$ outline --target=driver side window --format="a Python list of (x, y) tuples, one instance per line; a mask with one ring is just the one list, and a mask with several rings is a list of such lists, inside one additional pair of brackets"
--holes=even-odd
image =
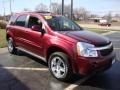
[(28, 23), (28, 28), (32, 28), (32, 26), (37, 25), (42, 29), (42, 23), (38, 18), (31, 16), (30, 17)]

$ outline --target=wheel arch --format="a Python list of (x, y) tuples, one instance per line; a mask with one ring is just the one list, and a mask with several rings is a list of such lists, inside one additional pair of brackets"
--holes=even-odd
[[(68, 60), (71, 66), (73, 72), (75, 72), (75, 69), (74, 64), (72, 60), (72, 58), (73, 58), (69, 52), (65, 52), (68, 51), (64, 48), (63, 48), (56, 46), (51, 46), (47, 49), (46, 54), (46, 59), (48, 64), (48, 62), (49, 58), (52, 53), (57, 52), (62, 52), (68, 55), (68, 59), (70, 60)], [(72, 53), (72, 55), (73, 55), (73, 54)]]
[(46, 54), (46, 56), (47, 62), (49, 58), (52, 53), (57, 52), (62, 52), (66, 54), (70, 57), (69, 53), (67, 52), (66, 51), (66, 50), (57, 46), (51, 46), (47, 49)]
[(7, 40), (12, 36), (10, 34), (6, 34), (6, 40)]

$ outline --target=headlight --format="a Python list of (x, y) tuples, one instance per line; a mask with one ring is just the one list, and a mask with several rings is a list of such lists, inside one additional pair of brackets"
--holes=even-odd
[(77, 52), (79, 56), (88, 57), (98, 57), (98, 55), (97, 50), (93, 49), (96, 47), (93, 45), (88, 43), (82, 42), (78, 42), (77, 45)]

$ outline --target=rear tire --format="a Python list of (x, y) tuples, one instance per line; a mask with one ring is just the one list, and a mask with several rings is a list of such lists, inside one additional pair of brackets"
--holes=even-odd
[(17, 49), (16, 49), (12, 38), (11, 37), (7, 39), (9, 40), (7, 41), (8, 43), (8, 51), (12, 54), (17, 54)]
[(73, 74), (72, 72), (72, 68), (69, 60), (68, 55), (64, 54), (66, 53), (60, 52), (54, 52), (56, 53), (51, 54), (48, 62), (49, 68), (50, 71), (53, 76), (57, 79), (63, 81), (70, 81)]

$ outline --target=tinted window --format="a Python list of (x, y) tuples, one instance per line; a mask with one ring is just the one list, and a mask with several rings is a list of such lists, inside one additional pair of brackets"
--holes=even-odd
[(15, 22), (17, 18), (17, 15), (13, 15), (13, 17), (12, 15), (8, 24), (11, 25), (13, 25)]
[(30, 17), (28, 23), (28, 28), (30, 28), (35, 25), (39, 25), (41, 29), (42, 27), (42, 23), (38, 18), (31, 16)]
[(47, 21), (49, 25), (53, 30), (57, 31), (59, 29), (59, 25), (58, 18), (53, 18), (51, 19), (47, 19)]
[(76, 23), (69, 19), (65, 17), (59, 16), (53, 16), (55, 17), (48, 18), (46, 19), (49, 25), (53, 30), (58, 31), (77, 31), (82, 30), (82, 28), (76, 24)]
[(16, 24), (17, 26), (21, 26), (25, 27), (25, 26), (27, 15), (23, 15), (25, 16), (19, 16), (17, 20), (16, 19)]

